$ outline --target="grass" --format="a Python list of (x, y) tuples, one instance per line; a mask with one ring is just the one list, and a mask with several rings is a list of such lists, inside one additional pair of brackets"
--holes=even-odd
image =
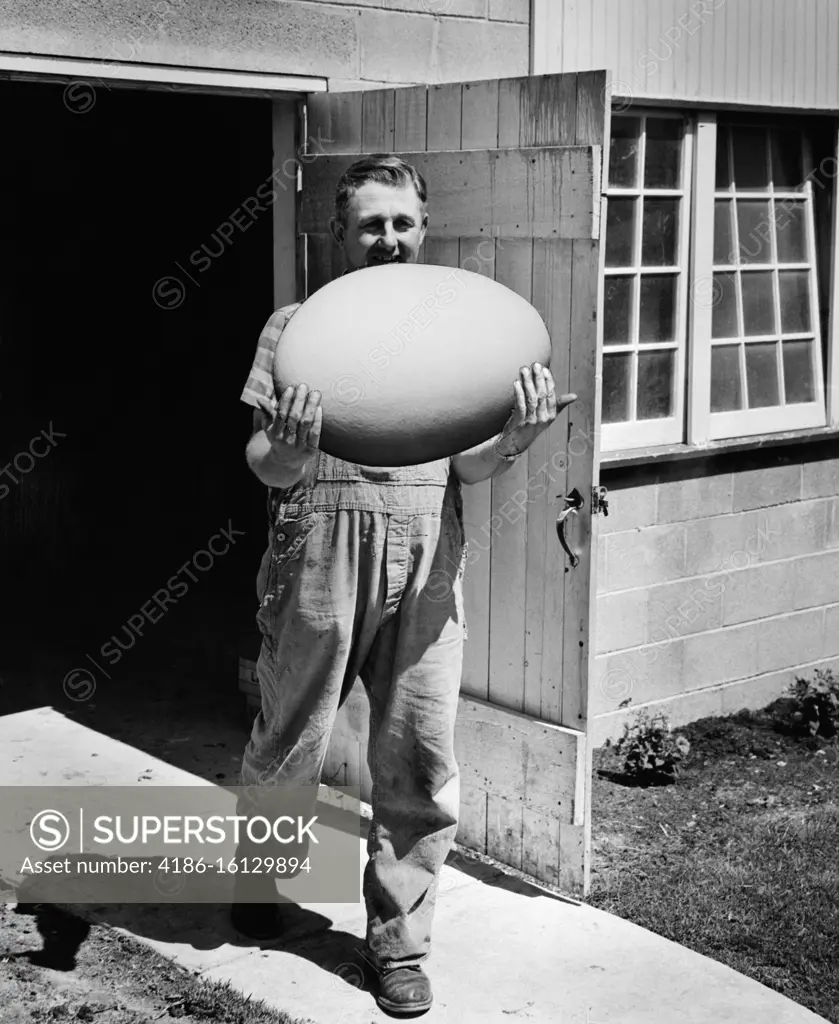
[(609, 747), (596, 752), (592, 823), (594, 867), (589, 902), (723, 963), (798, 1002), (835, 1024), (839, 1024), (839, 807), (839, 742), (780, 733), (778, 726), (790, 709), (782, 700), (766, 711), (727, 719), (707, 719), (684, 728), (692, 749), (675, 785), (645, 788), (622, 785), (621, 762)]

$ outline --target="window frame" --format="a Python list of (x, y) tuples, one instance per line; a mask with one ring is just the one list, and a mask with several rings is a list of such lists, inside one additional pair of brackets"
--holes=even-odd
[[(690, 175), (681, 192), (689, 195), (686, 288), (687, 323), (683, 325), (681, 377), (675, 381), (684, 398), (681, 424), (676, 416), (669, 419), (602, 424), (600, 449), (608, 463), (639, 457), (646, 451), (652, 456), (715, 448), (750, 447), (796, 436), (820, 436), (839, 428), (839, 216), (839, 118), (830, 120), (832, 136), (831, 156), (821, 163), (833, 161), (833, 172), (824, 172), (832, 181), (833, 206), (829, 222), (819, 222), (813, 182), (806, 177), (814, 168), (805, 165), (805, 189), (795, 195), (809, 203), (814, 231), (809, 231), (808, 250), (811, 295), (815, 318), (813, 325), (815, 358), (821, 361), (822, 392), (815, 402), (714, 414), (710, 410), (711, 327), (713, 307), (707, 299), (713, 280), (713, 235), (716, 174), (717, 111), (706, 110), (692, 111), (657, 108), (651, 104), (637, 110), (647, 116), (677, 116), (685, 119), (686, 133), (692, 128)], [(676, 419), (678, 430), (667, 432), (668, 440), (635, 428), (641, 425), (669, 423)], [(829, 266), (820, 270), (817, 232), (828, 231)], [(773, 110), (730, 111), (745, 124), (751, 114), (764, 123)], [(732, 415), (746, 419), (729, 429), (721, 429), (722, 419), (713, 424), (710, 418)], [(640, 190), (611, 190), (608, 181), (604, 194), (604, 243), (608, 197), (612, 194), (631, 194)], [(819, 319), (820, 290), (826, 314), (824, 326)], [(810, 146), (805, 128), (801, 129), (806, 156)], [(778, 118), (788, 119), (788, 112), (778, 112)], [(825, 279), (829, 295), (823, 296)], [(819, 274), (825, 275), (820, 287)], [(614, 346), (604, 346), (605, 353)]]
[[(613, 451), (631, 447), (674, 443), (683, 440), (685, 412), (685, 389), (688, 342), (687, 322), (690, 288), (690, 255), (692, 228), (691, 219), (693, 184), (694, 119), (690, 115), (680, 111), (657, 109), (644, 106), (620, 114), (616, 113), (612, 117), (642, 118), (641, 144), (638, 155), (638, 176), (635, 188), (613, 188), (608, 181), (609, 167), (604, 168), (606, 183), (603, 217), (605, 245), (605, 226), (608, 222), (608, 205), (610, 198), (637, 198), (639, 202), (634, 243), (635, 261), (633, 267), (606, 267), (604, 262), (604, 287), (606, 278), (632, 275), (638, 279), (638, 285), (633, 288), (632, 323), (633, 341), (626, 345), (603, 345), (604, 356), (624, 352), (636, 354), (646, 349), (652, 351), (675, 351), (673, 378), (673, 416), (613, 423), (601, 422), (601, 451)], [(640, 255), (643, 238), (642, 200), (647, 196), (655, 198), (679, 198), (681, 205), (677, 246), (678, 269), (640, 266)], [(641, 346), (633, 339), (638, 327), (641, 277), (663, 273), (674, 274), (678, 281), (673, 343), (653, 343)], [(680, 187), (676, 189), (645, 188), (643, 178), (646, 143), (646, 117), (680, 120), (684, 127), (680, 168)], [(637, 390), (637, 357), (632, 362), (632, 373), (630, 381), (630, 399), (634, 407)]]
[[(692, 426), (696, 442), (728, 440), (767, 433), (823, 427), (827, 424), (825, 399), (815, 234), (816, 226), (812, 179), (813, 166), (806, 132), (801, 130), (803, 182), (802, 191), (782, 190), (778, 193), (780, 199), (792, 198), (805, 204), (807, 223), (807, 269), (809, 276), (812, 331), (805, 336), (814, 338), (815, 399), (811, 402), (720, 412), (711, 412), (711, 354), (715, 344), (712, 334), (713, 301), (707, 303), (709, 316), (700, 320), (702, 330), (690, 336), (690, 348), (695, 351), (702, 382), (702, 399), (698, 395)], [(728, 196), (733, 203), (740, 194), (735, 187), (728, 191), (716, 189), (716, 155), (719, 142), (716, 114), (708, 114), (705, 123), (713, 121), (713, 132), (705, 132), (698, 138), (695, 182), (696, 195), (709, 192), (709, 209), (695, 219), (693, 242), (695, 261), (693, 267), (692, 303), (694, 307), (703, 301), (702, 292), (713, 297), (713, 277), (715, 273), (771, 272), (775, 274), (781, 266), (774, 251), (771, 263), (744, 271), (739, 267), (753, 265), (741, 263), (738, 267), (714, 264), (713, 255), (716, 200)], [(775, 189), (765, 192), (746, 193), (751, 199), (767, 199), (774, 219)], [(780, 311), (776, 297), (775, 306), (777, 344), (782, 345)], [(746, 345), (755, 343), (759, 338), (744, 343), (740, 337), (741, 370), (744, 389), (746, 380), (743, 362)], [(737, 116), (738, 127), (750, 127), (748, 116)], [(690, 390), (697, 386), (697, 379), (689, 376), (685, 384)], [(707, 146), (708, 153), (698, 153), (701, 145)], [(736, 233), (738, 226), (735, 216), (731, 222)], [(738, 318), (742, 316), (738, 301)]]

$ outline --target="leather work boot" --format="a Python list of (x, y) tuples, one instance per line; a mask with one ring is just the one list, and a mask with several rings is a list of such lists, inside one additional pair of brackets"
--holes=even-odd
[(430, 1009), (433, 1000), (429, 978), (419, 966), (407, 966), (379, 971), (379, 987), (376, 1001), (381, 1008), (392, 1015), (409, 1015), (422, 1013)]

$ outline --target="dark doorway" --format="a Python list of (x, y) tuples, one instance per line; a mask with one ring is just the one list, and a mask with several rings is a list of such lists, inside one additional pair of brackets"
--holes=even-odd
[[(0, 479), (0, 589), (3, 599), (0, 668), (25, 669), (39, 652), (50, 651), (71, 665), (96, 661), (116, 679), (122, 670), (191, 660), (202, 683), (236, 690), (236, 659), (240, 636), (254, 631), (255, 577), (266, 538), (265, 491), (243, 463), (250, 413), (239, 400), (261, 329), (273, 308), (271, 211), (240, 211), (272, 173), (270, 100), (127, 90), (95, 85), (92, 105), (69, 94), (64, 85), (2, 82), (4, 146), (0, 172), (0, 466), (8, 470)], [(227, 238), (218, 231), (236, 210), (247, 227)]]

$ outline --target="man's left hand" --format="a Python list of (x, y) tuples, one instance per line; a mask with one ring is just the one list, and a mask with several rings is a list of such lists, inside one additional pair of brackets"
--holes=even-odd
[(532, 367), (521, 366), (519, 379), (515, 381), (515, 407), (500, 436), (495, 448), (503, 455), (514, 455), (524, 452), (543, 431), (549, 428), (561, 411), (577, 399), (575, 394), (556, 395), (554, 380), (549, 369), (533, 362)]

